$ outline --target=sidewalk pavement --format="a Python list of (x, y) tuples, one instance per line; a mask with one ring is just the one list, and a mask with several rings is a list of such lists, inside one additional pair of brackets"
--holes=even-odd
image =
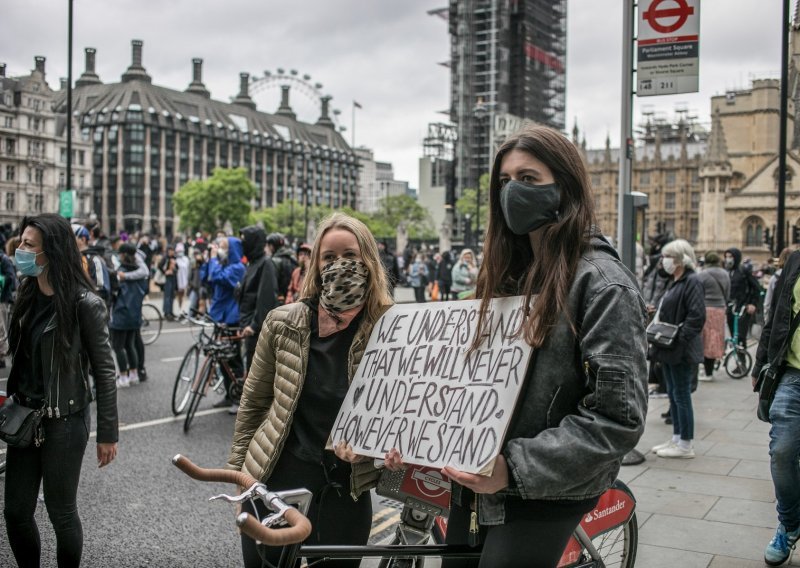
[[(689, 568), (760, 568), (764, 566), (763, 553), (777, 526), (774, 491), (770, 475), (768, 444), (769, 425), (756, 419), (756, 396), (752, 391), (750, 377), (733, 381), (721, 367), (715, 374), (712, 382), (701, 382), (692, 397), (695, 422), (695, 451), (697, 455), (695, 459), (663, 459), (649, 452), (650, 447), (670, 439), (673, 427), (666, 425), (660, 415), (668, 409), (668, 399), (650, 399), (645, 434), (636, 448), (647, 456), (641, 465), (623, 467), (619, 477), (631, 487), (637, 501), (637, 514), (639, 525), (639, 548), (636, 565), (648, 568), (674, 567)], [(800, 566), (800, 556), (794, 555), (787, 565)]]

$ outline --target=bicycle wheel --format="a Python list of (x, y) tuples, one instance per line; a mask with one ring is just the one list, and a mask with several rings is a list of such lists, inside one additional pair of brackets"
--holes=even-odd
[[(600, 556), (606, 568), (633, 568), (635, 562), (638, 545), (638, 521), (634, 512), (629, 522), (612, 530), (595, 537), (592, 541)], [(583, 549), (581, 555), (581, 559), (572, 566), (582, 565), (592, 560), (587, 550)]]
[(172, 395), (172, 411), (175, 416), (181, 414), (185, 408), (190, 396), (192, 384), (197, 374), (200, 357), (200, 349), (198, 345), (194, 344), (189, 349), (184, 357), (176, 377)]
[(145, 345), (149, 345), (155, 342), (160, 335), (163, 322), (163, 318), (161, 313), (156, 307), (151, 304), (143, 304), (142, 309), (142, 322), (140, 330), (142, 340)]
[(738, 348), (729, 352), (726, 356), (724, 362), (725, 369), (728, 376), (734, 379), (740, 379), (746, 376), (752, 367), (753, 362), (752, 357), (749, 352), (742, 348)]
[(210, 377), (212, 376), (214, 364), (208, 359), (200, 373), (199, 380), (196, 379), (191, 394), (183, 429), (185, 433), (189, 431), (192, 421), (202, 399), (205, 395)]

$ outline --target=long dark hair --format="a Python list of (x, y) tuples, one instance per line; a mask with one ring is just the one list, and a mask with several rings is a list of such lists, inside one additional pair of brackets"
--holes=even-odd
[[(568, 310), (567, 299), (580, 257), (588, 248), (595, 223), (594, 208), (589, 179), (585, 165), (576, 147), (557, 131), (543, 126), (529, 126), (508, 138), (495, 157), (491, 174), (489, 206), (490, 214), (484, 249), (484, 260), (478, 276), (476, 296), (482, 300), (479, 314), (478, 329), (483, 329), (489, 302), (494, 297), (524, 295), (527, 306), (534, 294), (538, 296), (521, 329), (527, 342), (534, 347), (540, 347), (561, 314), (565, 313), (574, 331), (574, 324)], [(534, 256), (528, 235), (515, 235), (506, 224), (500, 204), (500, 171), (503, 159), (511, 150), (522, 150), (544, 163), (551, 171), (561, 194), (559, 220), (544, 229), (540, 257)], [(478, 333), (473, 348), (477, 346), (483, 334)]]
[[(47, 278), (54, 291), (53, 301), (57, 326), (55, 330), (55, 352), (54, 356), (58, 369), (67, 371), (71, 369), (74, 362), (69, 360), (69, 355), (73, 333), (77, 324), (76, 317), (77, 296), (81, 290), (93, 290), (94, 288), (83, 266), (82, 258), (69, 222), (64, 218), (55, 214), (42, 214), (24, 218), (20, 227), (20, 236), (29, 225), (39, 230), (42, 236), (42, 249), (48, 259), (45, 269)], [(23, 277), (14, 307), (11, 323), (12, 340), (21, 332), (20, 324), (33, 305), (38, 287), (36, 277)]]

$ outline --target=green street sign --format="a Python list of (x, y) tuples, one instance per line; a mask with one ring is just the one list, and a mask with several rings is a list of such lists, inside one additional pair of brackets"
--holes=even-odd
[(59, 214), (66, 218), (70, 218), (74, 216), (74, 211), (75, 191), (73, 190), (60, 191), (60, 199)]

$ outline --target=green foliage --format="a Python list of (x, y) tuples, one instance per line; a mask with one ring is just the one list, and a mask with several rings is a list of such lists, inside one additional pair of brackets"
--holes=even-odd
[(411, 239), (429, 239), (436, 238), (437, 234), (430, 213), (413, 198), (407, 195), (383, 197), (380, 201), (380, 209), (372, 216), (374, 223), (369, 226), (376, 238), (390, 238), (396, 236), (398, 227), (403, 223)]
[(215, 168), (211, 177), (205, 180), (192, 180), (183, 185), (173, 197), (173, 202), (176, 214), (180, 216), (180, 228), (192, 232), (199, 231), (214, 232), (229, 222), (235, 233), (250, 221), (251, 202), (257, 195), (257, 187), (249, 180), (246, 168), (235, 168), (231, 169)]
[[(474, 219), (477, 217), (477, 189), (466, 188), (462, 191), (462, 195), (456, 202), (456, 211), (462, 217), (469, 214), (473, 221), (473, 227), (475, 227)], [(489, 212), (489, 191), (490, 177), (488, 173), (484, 173), (479, 180), (479, 186), (481, 191), (480, 200), (480, 217), (481, 221), (480, 226), (483, 231), (487, 227)]]

